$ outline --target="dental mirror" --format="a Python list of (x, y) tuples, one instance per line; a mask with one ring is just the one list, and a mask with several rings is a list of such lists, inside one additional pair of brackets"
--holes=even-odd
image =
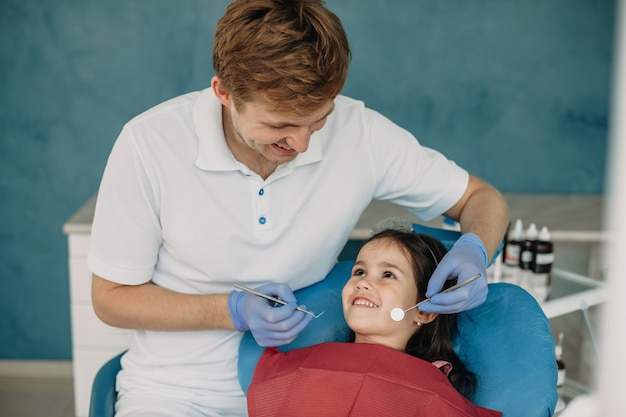
[[(401, 321), (405, 318), (405, 313), (411, 310), (419, 307), (419, 305), (425, 302), (430, 301), (430, 298), (426, 298), (415, 305), (409, 308), (404, 310), (399, 307), (393, 308), (390, 313), (391, 319), (397, 322)], [(462, 287), (472, 282), (480, 277), (482, 275), (479, 273), (471, 277), (466, 280), (456, 284), (440, 292), (440, 294), (449, 292)]]

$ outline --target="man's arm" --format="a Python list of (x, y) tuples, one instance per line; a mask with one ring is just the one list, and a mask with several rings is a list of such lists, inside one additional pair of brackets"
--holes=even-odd
[(184, 331), (214, 329), (223, 329), (234, 330), (227, 306), (228, 294), (214, 294), (200, 295), (179, 293), (158, 286), (150, 282), (145, 284), (133, 286), (119, 284), (105, 279), (94, 274), (92, 280), (92, 298), (94, 310), (99, 318), (106, 324), (117, 327), (133, 329), (161, 331)]
[(277, 309), (265, 299), (244, 291), (233, 291), (229, 294), (209, 294), (203, 295), (183, 294), (160, 287), (150, 282), (134, 286), (118, 284), (105, 279), (94, 274), (92, 280), (92, 299), (95, 312), (102, 321), (112, 326), (124, 328), (159, 331), (189, 331), (213, 329), (222, 329), (244, 331), (250, 330), (259, 345), (264, 346), (280, 346), (292, 342), (313, 317), (298, 310), (295, 297), (288, 284), (267, 284), (261, 287), (262, 291), (286, 301), (287, 305)]
[(509, 211), (507, 203), (501, 193), (489, 184), (475, 177), (470, 175), (468, 186), (462, 198), (449, 210), (445, 214), (449, 217), (460, 221), (462, 233), (473, 233), (481, 239), (487, 251), (488, 259), (492, 257), (505, 236), (509, 221)]
[[(505, 234), (508, 225), (509, 215), (508, 207), (502, 195), (494, 187), (470, 175), (468, 186), (462, 198), (445, 215), (460, 221), (462, 233), (460, 237), (441, 260), (430, 279), (426, 293), (430, 301), (419, 306), (421, 311), (448, 314), (468, 310), (481, 304), (487, 297), (488, 289), (486, 271), (490, 258), (494, 255)], [(457, 279), (461, 282), (478, 273), (482, 274), (482, 278), (452, 292), (439, 294), (447, 280)]]

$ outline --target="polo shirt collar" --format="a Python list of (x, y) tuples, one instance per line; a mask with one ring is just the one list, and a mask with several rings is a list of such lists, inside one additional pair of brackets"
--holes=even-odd
[[(198, 168), (208, 171), (231, 171), (240, 170), (249, 175), (250, 170), (246, 166), (235, 159), (226, 143), (222, 125), (222, 107), (220, 101), (216, 98), (212, 89), (208, 88), (201, 92), (194, 106), (193, 115), (194, 123), (198, 140), (198, 153), (195, 164)], [(323, 152), (321, 140), (312, 139), (306, 152), (299, 155), (292, 161), (282, 166), (290, 170), (296, 167), (322, 161)]]

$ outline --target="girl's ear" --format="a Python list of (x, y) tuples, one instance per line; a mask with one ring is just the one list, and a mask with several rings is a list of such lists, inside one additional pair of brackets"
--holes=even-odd
[(419, 311), (419, 313), (415, 316), (414, 321), (415, 324), (420, 324), (418, 325), (427, 324), (433, 321), (438, 315), (438, 313), (425, 312)]

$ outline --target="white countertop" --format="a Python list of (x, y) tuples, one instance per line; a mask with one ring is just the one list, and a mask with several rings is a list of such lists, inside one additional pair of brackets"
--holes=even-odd
[[(525, 230), (532, 222), (538, 227), (547, 226), (554, 242), (601, 242), (603, 239), (604, 195), (571, 195), (549, 194), (505, 194), (504, 196), (509, 206), (511, 223), (518, 218), (522, 219)], [(428, 222), (421, 221), (415, 217), (404, 208), (382, 201), (373, 201), (359, 220), (352, 234), (353, 239), (365, 239), (369, 234), (370, 228), (378, 222), (389, 217), (398, 217), (418, 223), (433, 227), (441, 227), (443, 219), (437, 218)]]
[[(523, 194), (504, 194), (509, 205), (512, 223), (518, 218), (522, 219), (525, 229), (531, 223), (535, 223), (537, 227), (547, 226), (554, 242), (601, 242), (604, 237), (603, 227), (604, 209), (604, 195)], [(351, 235), (351, 239), (364, 239), (368, 237), (372, 226), (389, 217), (397, 217), (434, 227), (441, 227), (441, 217), (427, 222), (420, 221), (405, 209), (391, 203), (382, 201), (372, 201), (357, 223)], [(64, 225), (63, 230), (65, 234), (80, 233), (90, 233), (96, 199), (95, 195), (85, 203)]]

